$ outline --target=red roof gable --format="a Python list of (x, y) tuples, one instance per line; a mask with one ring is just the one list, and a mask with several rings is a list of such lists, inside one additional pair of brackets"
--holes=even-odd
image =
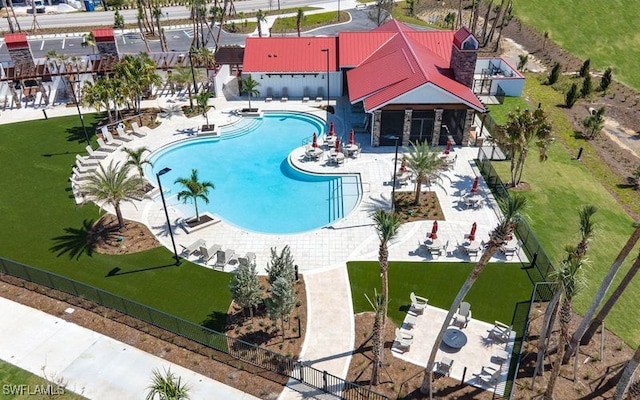
[(455, 33), (453, 42), (459, 49), (462, 48), (462, 44), (468, 37), (472, 35), (472, 33), (465, 27), (467, 26), (463, 26)]
[(338, 47), (336, 37), (307, 37), (303, 38), (293, 37), (279, 37), (257, 38), (253, 37), (246, 40), (243, 64), (243, 72), (287, 73), (296, 72), (322, 72), (327, 70), (327, 56), (323, 49), (329, 49), (329, 71), (337, 71), (337, 55), (336, 51)]
[(96, 41), (97, 42), (102, 42), (115, 41), (114, 32), (112, 28), (99, 28), (93, 30), (93, 34)]
[(4, 35), (4, 40), (6, 44), (8, 49), (16, 49), (29, 48), (26, 34), (22, 33), (8, 33)]

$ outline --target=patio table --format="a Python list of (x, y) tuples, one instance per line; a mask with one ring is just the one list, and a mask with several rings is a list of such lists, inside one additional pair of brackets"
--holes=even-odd
[(446, 330), (446, 331), (443, 337), (443, 342), (449, 347), (455, 349), (459, 349), (466, 345), (467, 341), (467, 337), (464, 332), (458, 329), (454, 328), (450, 328)]
[(424, 244), (427, 249), (439, 249), (443, 247), (443, 245), (439, 238), (435, 239), (429, 239), (425, 240)]

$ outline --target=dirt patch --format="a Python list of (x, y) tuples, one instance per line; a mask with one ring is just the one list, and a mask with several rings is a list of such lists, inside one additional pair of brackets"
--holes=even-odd
[[(248, 311), (244, 312), (234, 301), (228, 311), (227, 328), (228, 335), (255, 344), (259, 346), (290, 357), (297, 358), (300, 354), (305, 335), (305, 330), (307, 318), (306, 313), (307, 307), (305, 285), (301, 275), (299, 281), (294, 284), (294, 292), (297, 300), (290, 319), (284, 323), (285, 330), (283, 335), (280, 323), (273, 322), (269, 317), (264, 303), (255, 310), (252, 318)], [(263, 295), (264, 299), (269, 296), (268, 288), (270, 287), (266, 276), (259, 276), (260, 281), (264, 290)]]
[(435, 192), (422, 192), (420, 199), (420, 203), (414, 206), (415, 192), (395, 192), (395, 209), (399, 214), (403, 223), (407, 222), (425, 220), (444, 220), (444, 215)]
[(125, 220), (125, 227), (120, 230), (116, 215), (106, 214), (97, 221), (91, 229), (87, 237), (89, 247), (102, 254), (118, 255), (135, 253), (159, 247), (160, 243), (145, 225), (136, 221)]

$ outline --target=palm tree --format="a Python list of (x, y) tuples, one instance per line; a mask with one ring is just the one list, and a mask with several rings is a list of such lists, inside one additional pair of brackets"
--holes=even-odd
[(146, 146), (135, 149), (124, 148), (124, 150), (127, 154), (128, 158), (125, 165), (134, 167), (137, 170), (140, 183), (140, 190), (144, 192), (144, 182), (143, 169), (144, 165), (153, 166), (152, 162), (145, 158), (144, 155), (145, 152), (151, 152)]
[(151, 89), (153, 85), (158, 86), (162, 84), (162, 79), (156, 71), (156, 63), (151, 59), (147, 53), (141, 53), (139, 56), (127, 55), (115, 65), (116, 77), (122, 80), (125, 85), (131, 101), (134, 105), (135, 111), (139, 114), (141, 107), (141, 103), (143, 95), (146, 91)]
[(566, 247), (567, 256), (559, 269), (553, 272), (552, 276), (558, 284), (558, 289), (561, 293), (561, 306), (559, 311), (560, 315), (561, 338), (559, 342), (556, 358), (548, 384), (547, 388), (543, 397), (546, 400), (553, 400), (553, 394), (556, 383), (560, 373), (560, 369), (565, 350), (565, 344), (569, 337), (569, 328), (573, 315), (572, 305), (573, 299), (585, 286), (584, 279), (582, 273), (582, 268), (586, 260), (575, 256), (575, 249), (571, 245)]
[(212, 99), (213, 94), (207, 90), (202, 90), (201, 92), (194, 96), (195, 99), (201, 111), (203, 116), (205, 117), (207, 126), (209, 125), (208, 115), (207, 114), (208, 101), (211, 97)]
[(266, 22), (265, 14), (260, 8), (256, 13), (257, 26), (258, 32), (260, 39), (262, 36), (262, 28), (261, 24), (262, 22)]
[(604, 127), (604, 120), (605, 106), (599, 108), (595, 113), (591, 114), (584, 119), (582, 124), (585, 129), (588, 138), (593, 139), (600, 133)]
[(304, 19), (305, 18), (304, 11), (301, 7), (297, 10), (296, 21), (296, 28), (298, 37), (302, 36), (301, 35), (301, 30), (302, 22)]
[(197, 202), (198, 199), (202, 199), (205, 203), (209, 203), (208, 195), (210, 189), (215, 189), (214, 184), (208, 181), (200, 182), (198, 178), (198, 172), (196, 169), (192, 169), (191, 176), (188, 178), (180, 178), (176, 179), (175, 183), (179, 183), (185, 187), (185, 190), (181, 191), (177, 194), (177, 199), (186, 203), (189, 199), (192, 199), (195, 207), (196, 216), (196, 220), (200, 221)]
[(154, 400), (157, 398), (160, 400), (185, 400), (189, 399), (189, 387), (185, 384), (183, 384), (180, 377), (173, 374), (170, 369), (165, 370), (163, 375), (158, 369), (153, 369), (153, 377), (151, 383), (148, 387), (149, 391), (145, 399), (148, 400)]
[[(629, 360), (624, 370), (618, 383), (616, 391), (614, 395), (613, 400), (623, 400), (625, 395), (630, 388), (634, 377), (637, 370), (640, 365), (640, 346), (638, 346), (631, 360)], [(631, 396), (626, 398), (632, 398)]]
[(82, 191), (88, 194), (87, 196), (98, 202), (103, 201), (113, 206), (115, 210), (120, 229), (124, 229), (125, 225), (119, 204), (124, 201), (132, 201), (132, 196), (135, 195), (138, 188), (138, 180), (129, 175), (130, 166), (125, 165), (121, 168), (119, 162), (114, 165), (112, 160), (106, 170), (102, 164), (95, 174), (90, 176), (87, 183), (83, 185)]
[(408, 167), (416, 173), (416, 184), (414, 204), (418, 205), (420, 202), (422, 183), (430, 183), (439, 181), (445, 169), (445, 160), (439, 156), (439, 151), (435, 148), (430, 147), (427, 142), (416, 143), (410, 142), (411, 148), (405, 148), (405, 152), (409, 155), (406, 158)]
[(257, 87), (260, 86), (260, 83), (253, 79), (251, 75), (247, 75), (249, 76), (241, 81), (242, 90), (247, 93), (249, 104), (249, 109), (251, 109), (251, 97), (261, 95)]
[(400, 215), (393, 210), (389, 211), (379, 209), (374, 213), (373, 217), (377, 233), (380, 240), (378, 258), (380, 269), (382, 292), (382, 296), (385, 300), (383, 316), (383, 322), (382, 326), (383, 330), (386, 323), (386, 314), (387, 316), (386, 302), (388, 298), (388, 270), (389, 266), (388, 261), (388, 244), (396, 235), (401, 224)]
[(161, 26), (161, 18), (163, 14), (162, 11), (161, 7), (157, 6), (155, 6), (152, 10), (152, 16), (154, 17), (156, 24), (160, 41), (161, 49), (164, 53), (168, 51), (165, 41), (164, 33)]
[(373, 355), (372, 366), (372, 372), (370, 380), (370, 385), (377, 385), (379, 378), (379, 370), (384, 361), (384, 320), (385, 316), (384, 311), (387, 305), (387, 302), (383, 295), (379, 294), (374, 290), (374, 298), (375, 302), (368, 298), (368, 297), (365, 293), (365, 296), (375, 312), (374, 323), (372, 330), (372, 351)]
[(498, 224), (489, 234), (489, 239), (482, 255), (476, 265), (470, 273), (458, 292), (444, 321), (433, 346), (425, 371), (425, 375), (420, 390), (424, 394), (432, 394), (432, 377), (436, 356), (444, 336), (457, 309), (496, 251), (505, 245), (508, 241), (518, 221), (523, 218), (523, 214), (527, 206), (527, 199), (520, 194), (516, 193), (506, 198), (500, 198), (499, 203), (504, 214), (500, 219)]
[(82, 35), (83, 41), (81, 45), (83, 46), (81, 47), (89, 47), (89, 45), (92, 49), (92, 51), (95, 55), (95, 49), (96, 43), (95, 38), (93, 32), (90, 32), (90, 33)]

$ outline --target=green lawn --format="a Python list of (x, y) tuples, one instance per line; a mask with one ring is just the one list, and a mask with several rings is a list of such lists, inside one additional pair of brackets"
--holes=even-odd
[[(53, 398), (61, 400), (79, 400), (85, 398), (70, 391), (71, 388), (58, 387), (59, 382), (51, 384), (42, 378), (18, 367), (0, 360), (0, 386), (2, 389), (0, 392), (0, 399), (6, 399), (19, 400), (32, 399), (32, 400)], [(54, 393), (61, 393), (50, 396), (44, 395), (40, 395), (41, 390), (46, 390), (49, 385), (53, 385), (49, 388)]]
[[(455, 296), (475, 264), (472, 263), (420, 262), (391, 262), (389, 269), (389, 316), (398, 326), (402, 323), (410, 304), (409, 295), (413, 290), (417, 295), (428, 298), (430, 305), (448, 310)], [(519, 264), (493, 263), (488, 265), (469, 293), (465, 300), (472, 304), (473, 317), (491, 323), (496, 320), (511, 323), (514, 319), (518, 321), (518, 317), (513, 316), (527, 306), (533, 287), (526, 270), (521, 269)], [(374, 288), (380, 291), (380, 281), (379, 264), (375, 262), (348, 262), (348, 270), (355, 313), (373, 311), (364, 295), (373, 298)]]
[[(50, 271), (117, 294), (197, 323), (204, 323), (215, 329), (223, 329), (226, 312), (231, 300), (228, 285), (231, 275), (214, 271), (186, 262), (180, 267), (172, 266), (172, 253), (163, 248), (125, 256), (108, 256), (92, 252), (85, 246), (87, 229), (100, 215), (98, 208), (92, 205), (77, 207), (72, 197), (68, 180), (76, 153), (82, 153), (85, 147), (77, 116), (40, 120), (0, 126), (0, 156), (2, 168), (2, 190), (0, 194), (0, 214), (3, 228), (0, 234), (0, 256)], [(84, 119), (90, 124), (95, 123), (95, 116), (87, 115)], [(119, 274), (107, 277), (108, 273), (116, 267), (120, 269)]]
[[(585, 311), (609, 266), (633, 230), (632, 220), (600, 181), (607, 182), (611, 186), (615, 186), (615, 181), (606, 167), (602, 165), (594, 151), (587, 143), (575, 137), (570, 124), (560, 109), (556, 107), (561, 96), (550, 88), (539, 84), (538, 80), (529, 78), (525, 87), (525, 96), (536, 102), (542, 102), (543, 108), (548, 112), (559, 140), (549, 153), (549, 160), (539, 164), (537, 152), (533, 151), (529, 156), (526, 163), (523, 178), (531, 187), (525, 194), (530, 201), (531, 207), (527, 214), (536, 235), (555, 264), (562, 258), (564, 245), (578, 243), (578, 208), (586, 204), (596, 205), (599, 209), (595, 217), (598, 228), (588, 254), (590, 265), (585, 271), (589, 284), (583, 294), (576, 299), (576, 311), (581, 313)], [(606, 322), (609, 327), (634, 348), (640, 343), (640, 328), (636, 322), (640, 320), (640, 281), (636, 278)], [(494, 167), (504, 180), (508, 179), (509, 162), (493, 162)], [(574, 160), (578, 147), (585, 147), (581, 161)], [(631, 265), (629, 259), (623, 272)]]
[(637, 67), (637, 61), (640, 57), (640, 35), (637, 30), (638, 0), (565, 0), (555, 3), (548, 0), (514, 0), (514, 15), (535, 27), (542, 32), (549, 31), (549, 37), (570, 52), (584, 59), (591, 58), (593, 68), (603, 70), (607, 67), (614, 67), (614, 78), (640, 90), (640, 71)]
[(503, 125), (507, 123), (508, 118), (507, 117), (510, 112), (514, 111), (518, 108), (523, 109), (530, 109), (531, 107), (525, 99), (521, 97), (505, 97), (503, 104), (492, 105), (488, 105), (487, 108), (491, 116), (497, 124)]
[[(301, 26), (301, 31), (305, 31), (328, 25), (334, 23), (338, 23), (336, 16), (337, 16), (337, 11), (331, 11), (331, 12), (308, 14), (305, 15)], [(297, 19), (296, 15), (289, 17), (279, 17), (274, 23), (271, 30), (272, 33), (289, 33), (297, 31), (296, 25)], [(348, 13), (341, 11), (340, 14), (340, 22), (348, 21), (350, 17)]]

